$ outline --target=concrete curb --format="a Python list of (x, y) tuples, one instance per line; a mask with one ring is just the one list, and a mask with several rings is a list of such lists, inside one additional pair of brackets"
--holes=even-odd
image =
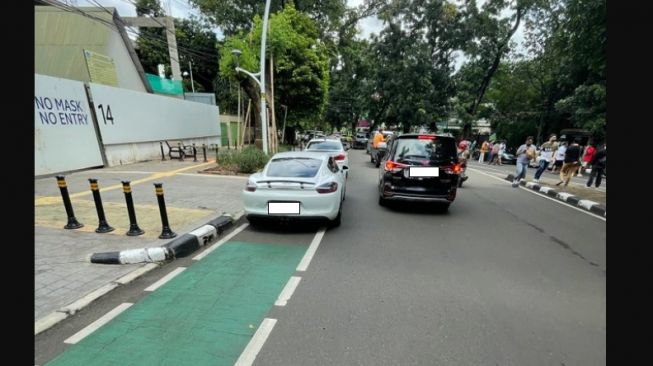
[(203, 246), (213, 243), (223, 232), (232, 226), (243, 217), (243, 213), (239, 211), (236, 215), (224, 214), (189, 232), (163, 245), (158, 247), (134, 249), (112, 252), (95, 253), (91, 255), (90, 262), (100, 264), (126, 264), (143, 263), (162, 262), (179, 258), (186, 257)]
[(153, 263), (149, 263), (101, 287), (97, 289), (77, 300), (37, 320), (35, 323), (34, 336), (48, 329), (84, 308), (102, 296), (118, 287), (129, 283), (141, 276), (154, 269), (159, 267), (159, 264)]
[[(555, 199), (572, 205), (578, 208), (606, 218), (606, 206), (594, 201), (584, 199), (566, 192), (560, 192), (550, 187), (540, 186), (539, 184), (532, 182), (526, 182), (521, 179), (520, 185), (537, 192), (545, 194), (550, 197)], [(511, 182), (515, 179), (513, 174), (510, 174), (504, 180)]]

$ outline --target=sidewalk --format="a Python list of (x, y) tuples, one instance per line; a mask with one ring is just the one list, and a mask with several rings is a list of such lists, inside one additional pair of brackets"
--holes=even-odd
[[(224, 213), (236, 216), (242, 211), (240, 194), (247, 178), (201, 174), (197, 173), (215, 164), (187, 161), (170, 160), (145, 162), (111, 168), (87, 170), (66, 175), (66, 180), (76, 219), (85, 226), (75, 230), (63, 229), (67, 222), (67, 217), (55, 177), (35, 179), (35, 320), (39, 330), (43, 330), (77, 311), (88, 302), (81, 298), (94, 298), (130, 280), (120, 278), (131, 273), (135, 276), (157, 267), (155, 263), (120, 265), (92, 264), (89, 259), (93, 253), (161, 246), (175, 239), (157, 239), (162, 230), (160, 214), (153, 183), (163, 183), (164, 194), (170, 227), (180, 237)], [(98, 218), (87, 178), (97, 178), (107, 221), (115, 230), (109, 233), (97, 234)], [(130, 180), (138, 225), (146, 233), (135, 237), (125, 236), (130, 227), (121, 180)]]
[[(558, 186), (555, 184), (559, 182), (559, 175), (546, 172), (540, 177), (539, 183), (533, 182), (533, 175), (527, 175), (526, 180), (520, 181), (521, 185), (552, 197), (561, 201), (569, 203), (591, 212), (604, 216), (607, 211), (607, 192), (595, 188), (577, 184), (570, 184), (567, 186), (562, 185)], [(506, 181), (514, 181), (514, 174), (507, 174)], [(590, 178), (586, 175), (586, 179)]]

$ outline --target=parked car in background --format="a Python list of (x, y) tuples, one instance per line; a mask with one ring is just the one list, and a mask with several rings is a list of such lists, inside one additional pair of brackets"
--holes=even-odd
[(339, 139), (330, 139), (322, 138), (320, 139), (314, 139), (308, 142), (304, 150), (307, 151), (326, 153), (333, 158), (338, 165), (340, 169), (345, 171), (345, 176), (348, 177), (349, 165), (348, 155), (347, 151), (349, 148), (344, 146)]
[(367, 146), (370, 136), (371, 135), (367, 132), (357, 132), (354, 139), (353, 144), (353, 148), (356, 149), (363, 149)]
[(516, 165), (517, 159), (515, 155), (511, 153), (504, 152), (502, 156), (501, 155), (501, 160), (502, 164), (505, 164)]
[(330, 155), (317, 152), (295, 151), (275, 154), (261, 172), (250, 175), (242, 194), (245, 216), (253, 227), (269, 221), (329, 221), (331, 226), (339, 226), (341, 222), (342, 210), (342, 203), (345, 197), (346, 185), (346, 179), (344, 173)]

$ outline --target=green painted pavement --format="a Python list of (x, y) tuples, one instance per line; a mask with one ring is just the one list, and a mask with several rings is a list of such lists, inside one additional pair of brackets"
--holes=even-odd
[(228, 242), (102, 327), (65, 351), (47, 365), (85, 366), (94, 365), (151, 365), (172, 366), (233, 365), (244, 349), (289, 279), (293, 275), (300, 260), (305, 253), (306, 247), (238, 242)]

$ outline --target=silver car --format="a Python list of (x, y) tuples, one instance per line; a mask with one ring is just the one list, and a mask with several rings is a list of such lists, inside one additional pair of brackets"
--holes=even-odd
[(340, 169), (345, 171), (345, 177), (348, 177), (349, 166), (348, 153), (349, 148), (344, 146), (339, 139), (320, 138), (309, 141), (304, 150), (304, 151), (319, 152), (325, 153), (334, 158)]

